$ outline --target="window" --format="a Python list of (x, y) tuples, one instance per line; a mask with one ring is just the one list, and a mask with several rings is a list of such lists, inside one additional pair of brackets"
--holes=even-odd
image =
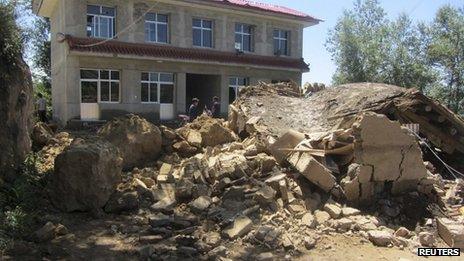
[(174, 75), (170, 73), (144, 72), (143, 71), (141, 78), (141, 98), (142, 102), (147, 103), (151, 103), (172, 104), (174, 99)]
[(288, 31), (275, 29), (273, 34), (274, 42), (274, 54), (279, 55), (284, 55), (288, 56), (289, 54), (289, 38), (290, 32)]
[(249, 85), (249, 79), (245, 77), (230, 77), (229, 80), (229, 102), (230, 104), (234, 102), (237, 97), (238, 97), (240, 88), (245, 86)]
[(95, 70), (81, 69), (81, 103), (95, 103), (100, 102), (105, 103), (118, 103), (120, 100), (120, 75), (119, 71), (109, 70)]
[(146, 15), (145, 24), (145, 32), (146, 40), (147, 42), (164, 43), (168, 43), (168, 17), (169, 16), (161, 14), (149, 13)]
[(253, 28), (251, 25), (241, 24), (236, 24), (235, 27), (235, 39), (236, 47), (240, 47), (236, 49), (238, 49), (241, 51), (252, 52), (253, 50)]
[(91, 37), (104, 38), (113, 38), (115, 35), (115, 15), (116, 13), (115, 8), (101, 6), (89, 5), (87, 7), (87, 36)]
[(197, 19), (193, 19), (193, 45), (199, 47), (205, 47), (212, 48), (213, 46), (213, 22), (209, 20)]

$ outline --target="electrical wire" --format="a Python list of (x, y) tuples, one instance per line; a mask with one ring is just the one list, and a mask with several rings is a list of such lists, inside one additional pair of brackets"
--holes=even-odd
[(74, 45), (77, 47), (85, 48), (94, 47), (108, 42), (115, 39), (116, 38), (127, 31), (128, 30), (133, 26), (139, 22), (160, 3), (158, 2), (156, 2), (140, 16), (133, 22), (123, 29), (121, 30), (112, 37), (92, 44), (81, 45), (79, 44)]
[(455, 179), (457, 179), (459, 178), (455, 175), (457, 174), (462, 177), (464, 178), (464, 174), (458, 171), (449, 165), (442, 159), (440, 157), (434, 150), (435, 149), (431, 148), (425, 139), (422, 138), (416, 133), (411, 130), (408, 129), (410, 132), (426, 145), (426, 146), (432, 153), (445, 167)]

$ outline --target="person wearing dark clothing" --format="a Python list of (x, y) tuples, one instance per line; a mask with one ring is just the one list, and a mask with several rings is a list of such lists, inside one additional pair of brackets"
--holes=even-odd
[(220, 109), (221, 105), (217, 96), (216, 95), (213, 99), (213, 104), (211, 110), (211, 114), (213, 118), (219, 118), (221, 117), (221, 113)]
[(199, 99), (195, 98), (193, 100), (192, 98), (192, 103), (190, 107), (188, 112), (189, 116), (189, 118), (190, 122), (194, 121), (199, 115)]
[(36, 102), (39, 121), (46, 123), (48, 123), (48, 121), (46, 109), (46, 101), (41, 93), (39, 93), (38, 96), (38, 98)]

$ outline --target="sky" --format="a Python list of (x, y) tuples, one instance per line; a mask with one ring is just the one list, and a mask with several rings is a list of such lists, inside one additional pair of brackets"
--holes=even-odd
[[(311, 72), (303, 74), (303, 83), (308, 82), (314, 83), (314, 82), (330, 84), (336, 68), (330, 57), (324, 45), (328, 35), (328, 31), (335, 26), (337, 19), (342, 15), (343, 10), (352, 8), (354, 0), (257, 0), (260, 2), (275, 4), (284, 6), (304, 12), (314, 17), (324, 20), (325, 21), (315, 26), (304, 29), (304, 45), (303, 56), (306, 62), (310, 64)], [(409, 14), (412, 19), (417, 22), (421, 21), (428, 22), (433, 20), (438, 9), (442, 6), (448, 4), (457, 7), (464, 7), (464, 0), (380, 0), (381, 4), (387, 13), (390, 19), (395, 19), (402, 13)]]

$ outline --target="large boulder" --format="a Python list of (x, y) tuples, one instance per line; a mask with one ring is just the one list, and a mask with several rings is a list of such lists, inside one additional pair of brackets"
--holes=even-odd
[(75, 140), (72, 145), (57, 157), (55, 161), (55, 170), (50, 178), (49, 187), (49, 193), (52, 203), (58, 208), (63, 211), (69, 212), (76, 211), (90, 211), (102, 208), (107, 203), (111, 196), (115, 191), (122, 178), (122, 161), (117, 149), (111, 144), (105, 141), (97, 140), (91, 141)]
[(22, 58), (21, 49), (21, 44), (10, 44), (20, 42), (20, 31), (14, 23), (13, 11), (4, 5), (0, 5), (0, 24), (2, 24), (2, 30), (0, 30), (0, 71), (0, 143), (2, 146), (2, 151), (0, 154), (0, 179), (13, 179), (16, 171), (27, 155), (30, 152), (31, 146), (30, 132), (32, 127), (31, 122), (33, 111), (33, 90), (30, 70)]
[(161, 151), (162, 145), (162, 137), (159, 128), (146, 120), (136, 115), (131, 114), (125, 116), (119, 117), (109, 122), (99, 130), (98, 134), (103, 138), (110, 142), (118, 148), (123, 158), (123, 168), (128, 169), (135, 167), (143, 167), (146, 163), (155, 161), (158, 157)]
[(232, 131), (224, 126), (223, 120), (219, 119), (212, 118), (203, 114), (191, 123), (177, 130), (177, 133), (187, 141), (191, 145), (197, 147), (213, 147), (217, 145), (234, 142), (238, 139), (237, 135)]
[(53, 130), (45, 123), (41, 122), (37, 122), (34, 126), (31, 137), (32, 137), (32, 143), (34, 147), (34, 148), (39, 149), (43, 148), (53, 136)]

